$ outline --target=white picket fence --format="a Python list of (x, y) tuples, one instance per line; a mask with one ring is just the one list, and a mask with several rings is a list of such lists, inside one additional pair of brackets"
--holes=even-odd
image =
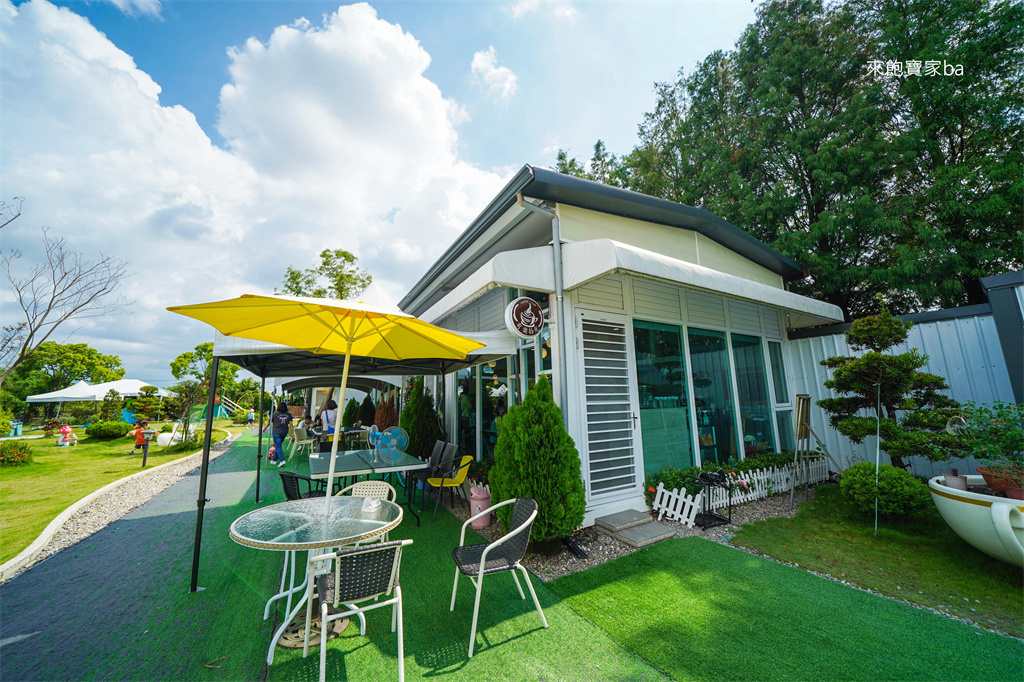
[[(669, 491), (659, 482), (652, 508), (659, 513), (659, 521), (665, 516), (693, 528), (695, 518), (703, 509), (703, 494), (709, 491), (708, 510), (712, 511), (729, 505), (729, 492), (721, 488), (712, 488), (708, 491), (703, 491), (694, 496), (687, 495), (685, 491), (675, 490)], [(756, 470), (730, 474), (734, 481), (732, 493), (732, 504), (741, 504), (764, 498), (774, 494), (789, 491), (793, 486), (794, 477), (792, 466)], [(827, 459), (815, 459), (803, 465), (799, 477), (799, 484), (803, 486), (805, 477), (809, 478), (811, 483), (818, 483), (829, 478)], [(740, 481), (746, 484), (746, 489)]]

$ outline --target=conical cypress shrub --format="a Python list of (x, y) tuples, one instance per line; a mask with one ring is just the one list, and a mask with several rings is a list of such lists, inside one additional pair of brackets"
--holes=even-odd
[(346, 405), (342, 417), (342, 423), (346, 428), (350, 428), (354, 425), (358, 418), (359, 408), (359, 403), (353, 398), (350, 399)]
[(429, 391), (425, 388), (423, 377), (418, 377), (415, 382), (408, 403), (400, 416), (400, 425), (409, 434), (410, 440), (407, 452), (421, 459), (427, 459), (431, 454), (435, 441), (445, 438), (440, 426), (437, 415), (433, 407), (433, 400)]
[[(498, 437), (494, 452), (494, 465), (489, 474), (489, 482), (494, 503), (518, 497), (529, 497), (537, 501), (539, 509), (530, 537), (537, 542), (566, 537), (580, 526), (585, 513), (585, 495), (578, 452), (562, 421), (561, 411), (554, 403), (550, 385), (544, 376), (527, 394), (522, 404), (514, 406), (498, 422)], [(507, 529), (511, 505), (500, 510), (498, 514)]]
[(361, 421), (362, 425), (367, 427), (375, 423), (376, 408), (372, 400), (369, 395), (367, 395), (360, 406), (358, 419)]

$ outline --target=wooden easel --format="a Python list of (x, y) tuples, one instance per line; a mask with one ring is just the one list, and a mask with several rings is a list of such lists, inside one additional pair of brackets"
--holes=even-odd
[(791, 490), (790, 509), (792, 510), (794, 503), (794, 494), (802, 472), (805, 489), (805, 500), (809, 498), (810, 461), (821, 455), (811, 451), (811, 437), (815, 441), (838, 472), (840, 468), (828, 451), (824, 443), (816, 434), (810, 426), (810, 396), (806, 394), (796, 394), (795, 422), (796, 444), (793, 463), (793, 483)]

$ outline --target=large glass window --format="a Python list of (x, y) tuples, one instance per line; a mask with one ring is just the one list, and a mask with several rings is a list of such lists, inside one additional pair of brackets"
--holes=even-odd
[(772, 413), (769, 398), (763, 348), (761, 338), (733, 333), (731, 337), (736, 370), (737, 386), (744, 446), (744, 455), (748, 456), (761, 451), (774, 450), (773, 428), (771, 423)]
[(697, 418), (697, 438), (702, 462), (713, 461), (723, 463), (731, 457), (737, 457), (738, 440), (736, 434), (732, 392), (732, 381), (729, 355), (724, 332), (689, 328), (688, 333), (692, 380)]
[(686, 381), (685, 351), (680, 327), (636, 320), (633, 324), (639, 398), (641, 434), (643, 447), (645, 474), (651, 474), (669, 466), (682, 468), (693, 465), (694, 458)]
[(768, 341), (768, 346), (773, 382), (773, 386), (775, 393), (775, 402), (778, 404), (786, 404), (790, 403), (789, 393), (786, 379), (785, 368), (782, 351), (782, 346), (780, 342)]
[(466, 455), (476, 456), (476, 383), (475, 368), (468, 370), (460, 370), (457, 375), (457, 394), (456, 411), (459, 434), (458, 441), (459, 456)]
[(493, 455), (493, 451), (497, 441), (497, 420), (507, 412), (509, 395), (510, 391), (508, 377), (511, 358), (503, 358), (495, 362), (482, 366), (482, 384), (484, 388), (482, 404), (483, 412), (482, 426), (484, 430), (483, 443), (483, 450), (485, 455)]

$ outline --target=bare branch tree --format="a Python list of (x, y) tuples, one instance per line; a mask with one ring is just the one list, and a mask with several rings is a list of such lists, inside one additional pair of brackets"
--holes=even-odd
[(45, 253), (45, 262), (34, 266), (25, 275), (18, 275), (15, 266), (23, 254), (18, 250), (0, 250), (0, 264), (11, 287), (11, 291), (24, 316), (24, 321), (4, 326), (0, 338), (0, 386), (12, 371), (29, 357), (39, 344), (47, 340), (58, 326), (70, 320), (124, 313), (126, 306), (136, 303), (121, 296), (111, 298), (127, 274), (128, 261), (101, 253), (95, 261), (69, 249), (64, 238), (51, 239), (47, 228), (43, 228), (42, 237)]
[(21, 209), (24, 199), (21, 197), (14, 197), (9, 205), (6, 201), (0, 200), (0, 230), (21, 215)]

